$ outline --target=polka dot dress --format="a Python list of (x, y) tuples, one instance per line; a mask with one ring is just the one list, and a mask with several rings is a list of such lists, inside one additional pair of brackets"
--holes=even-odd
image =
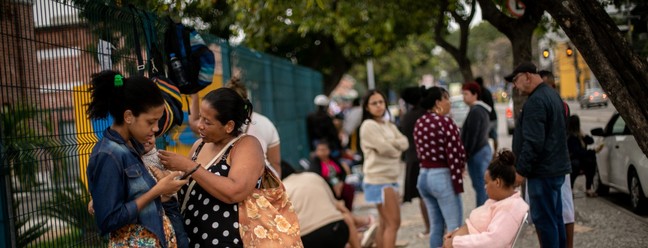
[[(189, 193), (190, 194), (184, 214), (184, 226), (189, 238), (190, 247), (243, 247), (241, 240), (238, 221), (239, 217), (238, 212), (238, 204), (228, 204), (221, 201), (207, 193), (197, 182)], [(207, 170), (214, 174), (227, 177), (229, 172), (230, 166), (227, 164), (226, 159), (232, 147), (231, 145), (223, 156), (223, 159), (210, 166)], [(180, 189), (180, 199), (184, 199), (189, 184)]]

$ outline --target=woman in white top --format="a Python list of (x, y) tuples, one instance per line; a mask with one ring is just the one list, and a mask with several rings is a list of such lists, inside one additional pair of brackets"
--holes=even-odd
[(363, 170), (364, 176), (363, 188), (366, 202), (376, 204), (380, 217), (380, 223), (376, 236), (377, 247), (395, 247), (397, 231), (400, 225), (400, 213), (398, 187), (398, 179), (401, 169), (399, 165), (402, 152), (408, 148), (408, 139), (398, 129), (395, 125), (384, 119), (386, 111), (386, 98), (382, 93), (376, 90), (370, 90), (363, 99), (363, 121), (360, 128), (360, 143), (364, 156)]

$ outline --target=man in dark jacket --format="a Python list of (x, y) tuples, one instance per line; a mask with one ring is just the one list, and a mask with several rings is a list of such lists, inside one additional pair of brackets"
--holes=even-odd
[(515, 132), (513, 138), (513, 151), (516, 156), (516, 167), (518, 175), (516, 182), (520, 185), (526, 177), (528, 190), (531, 216), (540, 240), (541, 247), (565, 247), (566, 241), (565, 226), (562, 217), (562, 200), (561, 187), (564, 183), (565, 177), (571, 170), (567, 147), (565, 126), (565, 110), (560, 96), (542, 80), (535, 65), (529, 62), (523, 62), (509, 75), (504, 78), (513, 83), (515, 87), (523, 93), (529, 96), (517, 120)]

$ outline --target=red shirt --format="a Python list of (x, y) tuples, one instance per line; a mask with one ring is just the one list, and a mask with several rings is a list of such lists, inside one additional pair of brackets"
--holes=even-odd
[(465, 167), (466, 159), (464, 148), (460, 138), (460, 132), (454, 121), (446, 116), (440, 116), (435, 113), (428, 112), (417, 120), (415, 126), (413, 135), (418, 159), (422, 168), (449, 168), (455, 192), (459, 193), (463, 192), (463, 185), (462, 174)]

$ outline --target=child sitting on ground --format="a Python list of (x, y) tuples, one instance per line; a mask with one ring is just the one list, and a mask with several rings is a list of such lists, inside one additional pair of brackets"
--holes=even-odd
[(514, 184), (516, 176), (515, 161), (514, 154), (508, 150), (501, 150), (490, 164), (485, 173), (485, 186), (487, 194), (489, 198), (483, 205), (471, 211), (470, 215), (465, 224), (456, 230), (447, 234), (444, 238), (444, 242), (443, 247), (511, 247), (514, 239), (525, 215), (529, 209), (529, 205), (520, 197), (520, 192), (516, 191)]

